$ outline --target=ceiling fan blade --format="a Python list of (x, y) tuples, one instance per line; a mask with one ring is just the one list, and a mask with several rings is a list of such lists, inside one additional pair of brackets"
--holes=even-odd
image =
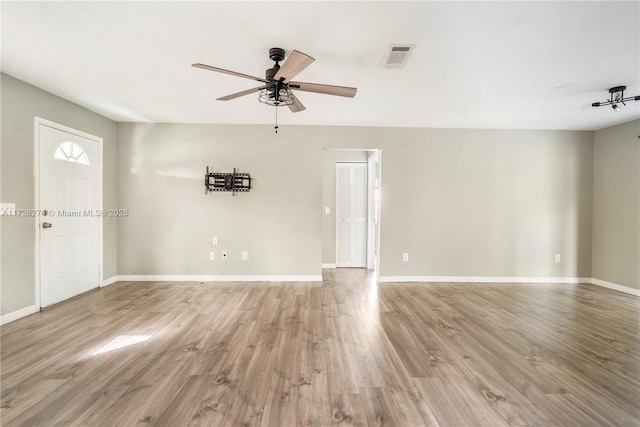
[(333, 95), (353, 98), (356, 94), (358, 88), (351, 87), (347, 87), (321, 84), (300, 82), (292, 82), (289, 82), (290, 88), (302, 91)]
[(222, 97), (215, 99), (221, 101), (226, 101), (230, 100), (254, 93), (264, 89), (265, 86), (260, 86), (254, 88), (239, 92)]
[(306, 109), (306, 108), (294, 94), (292, 92), (292, 96), (295, 101), (294, 104), (288, 105), (289, 109), (294, 113), (302, 111)]
[(292, 79), (313, 62), (315, 61), (315, 59), (294, 49), (288, 57), (273, 78), (276, 80), (283, 78), (285, 83)]
[(249, 75), (211, 66), (204, 64), (196, 63), (191, 65), (194, 67), (199, 68), (207, 70), (212, 71), (223, 73), (235, 76), (249, 79), (265, 83), (267, 82), (265, 79)]

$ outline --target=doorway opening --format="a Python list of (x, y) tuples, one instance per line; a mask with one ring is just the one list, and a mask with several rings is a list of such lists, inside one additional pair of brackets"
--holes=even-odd
[(381, 186), (380, 165), (381, 152), (377, 149), (324, 149), (323, 154), (323, 175), (322, 268), (365, 268), (374, 271), (377, 278), (379, 261), (380, 207), (380, 190)]

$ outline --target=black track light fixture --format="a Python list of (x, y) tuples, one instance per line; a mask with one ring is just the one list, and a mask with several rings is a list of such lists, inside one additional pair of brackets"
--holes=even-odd
[(618, 104), (626, 105), (626, 102), (631, 101), (640, 101), (640, 95), (627, 97), (624, 97), (624, 91), (626, 90), (626, 86), (617, 86), (609, 89), (610, 96), (609, 100), (602, 102), (596, 102), (592, 103), (592, 107), (596, 107), (605, 106), (611, 105), (612, 109), (617, 112), (621, 111), (620, 110), (620, 105)]

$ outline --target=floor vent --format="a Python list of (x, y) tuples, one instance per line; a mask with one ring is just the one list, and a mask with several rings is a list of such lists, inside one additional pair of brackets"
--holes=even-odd
[(387, 53), (384, 66), (387, 68), (400, 68), (404, 66), (408, 58), (414, 47), (413, 45), (392, 45)]

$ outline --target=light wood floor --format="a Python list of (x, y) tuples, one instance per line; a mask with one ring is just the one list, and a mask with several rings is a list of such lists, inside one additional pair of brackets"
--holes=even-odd
[[(274, 426), (319, 425), (548, 426), (637, 426), (640, 422), (639, 298), (589, 285), (503, 284), (376, 284), (365, 270), (324, 270), (324, 283), (211, 283), (123, 282), (81, 296), (1, 328), (1, 426), (72, 425), (253, 425)], [(104, 345), (121, 335), (152, 336), (146, 341), (95, 355)]]

